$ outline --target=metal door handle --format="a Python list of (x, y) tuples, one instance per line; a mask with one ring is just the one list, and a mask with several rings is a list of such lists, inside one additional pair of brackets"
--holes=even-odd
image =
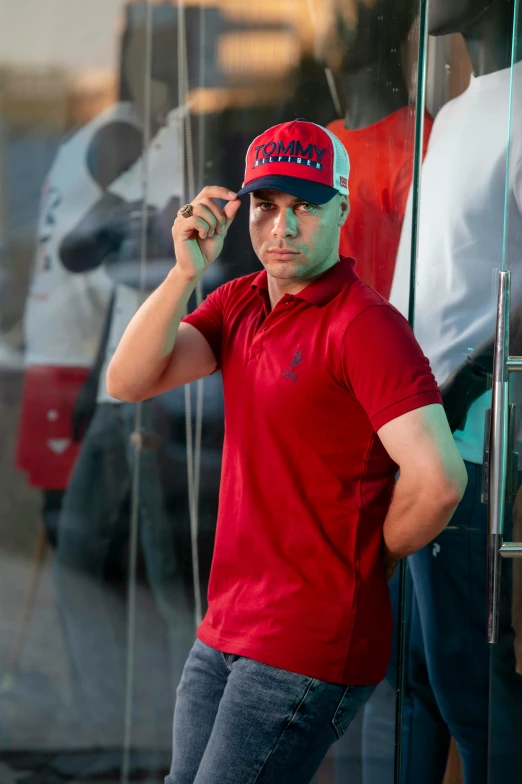
[(522, 557), (522, 543), (503, 543), (503, 536), (505, 508), (507, 497), (514, 497), (517, 488), (518, 456), (513, 452), (515, 419), (515, 407), (509, 405), (509, 372), (522, 371), (522, 357), (509, 357), (509, 318), (511, 273), (506, 271), (499, 271), (497, 319), (494, 353), (491, 420), (489, 446), (484, 452), (489, 464), (489, 477), (483, 494), (487, 494), (489, 519), (488, 560), (488, 641), (495, 644), (498, 640), (498, 632), (501, 568), (501, 557)]
[[(518, 473), (519, 457), (518, 453), (514, 451), (515, 445), (516, 407), (513, 403), (508, 405), (508, 444), (507, 448), (508, 462), (508, 467), (506, 495), (507, 500), (511, 501), (515, 498), (518, 488)], [(491, 408), (487, 408), (485, 413), (484, 442), (482, 473), (482, 483), (481, 502), (488, 505), (489, 497), (491, 422)]]

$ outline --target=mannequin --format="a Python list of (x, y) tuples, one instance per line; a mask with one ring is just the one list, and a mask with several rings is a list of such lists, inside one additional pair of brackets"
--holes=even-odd
[[(34, 266), (24, 316), (26, 370), (16, 460), (18, 468), (26, 471), (31, 485), (42, 489), (44, 501), (42, 514), (47, 542), (53, 546), (57, 544), (59, 516), (65, 490), (78, 453), (78, 437), (71, 422), (71, 414), (80, 390), (92, 367), (111, 288), (110, 281), (102, 270), (83, 270), (83, 275), (72, 275), (61, 252), (62, 241), (70, 228), (101, 200), (108, 187), (141, 154), (142, 136), (139, 118), (131, 101), (131, 96), (122, 80), (119, 101), (66, 138), (60, 146), (43, 186)], [(131, 34), (132, 14), (128, 14), (124, 36), (123, 52)]]
[[(318, 53), (332, 70), (341, 104), (344, 108), (344, 121), (338, 120), (328, 126), (345, 144), (351, 158), (350, 188), (351, 214), (342, 231), (340, 251), (356, 258), (358, 274), (384, 296), (389, 296), (395, 260), (407, 195), (412, 176), (415, 129), (415, 111), (410, 104), (403, 62), (403, 48), (417, 11), (417, 3), (412, 0), (383, 0), (370, 4), (362, 1), (330, 0), (331, 8), (330, 20), (317, 44)], [(431, 118), (426, 117), (427, 136), (431, 127)]]
[(401, 50), (417, 13), (417, 4), (411, 0), (401, 0), (392, 4), (387, 0), (378, 0), (370, 5), (361, 0), (329, 0), (331, 7), (331, 22), (316, 43), (316, 54), (332, 69), (345, 112), (345, 127), (356, 130), (378, 122), (409, 103), (408, 91), (404, 74)]
[[(408, 559), (418, 606), (431, 685), (442, 715), (460, 751), (465, 784), (522, 780), (522, 752), (519, 741), (522, 730), (522, 679), (515, 670), (514, 630), (518, 620), (512, 616), (512, 563), (503, 563), (499, 644), (490, 647), (487, 642), (487, 507), (480, 502), (484, 433), (484, 414), (491, 401), (491, 377), (496, 307), (496, 272), (504, 264), (512, 272), (511, 353), (520, 353), (522, 272), (519, 240), (522, 230), (522, 110), (519, 87), (520, 65), (510, 68), (514, 2), (510, 0), (430, 0), (429, 32), (434, 35), (461, 32), (475, 70), (468, 90), (442, 108), (435, 121), (422, 173), (414, 327), (419, 343), (430, 360), (441, 389), (446, 412), (459, 449), (466, 462), (469, 479), (466, 494), (447, 529), (431, 544)], [(408, 311), (409, 283), (409, 239), (413, 218), (409, 199), (390, 300), (404, 313)], [(441, 782), (430, 778), (436, 751), (417, 760), (416, 780)], [(508, 117), (511, 121), (507, 213), (505, 207)], [(512, 507), (508, 504), (503, 528), (506, 539), (512, 536)], [(414, 712), (424, 703), (422, 692), (413, 690)], [(514, 82), (512, 109), (510, 113), (511, 78)], [(504, 248), (505, 218), (507, 229)]]
[(454, 33), (462, 33), (472, 63), (475, 76), (480, 76), (507, 68), (511, 63), (511, 38), (513, 23), (514, 3), (509, 1), (501, 2), (494, 0), (439, 0), (429, 5), (429, 35), (438, 36)]
[[(429, 12), (429, 33), (435, 36), (461, 32), (466, 44), (475, 76), (481, 76), (508, 68), (511, 63), (511, 36), (514, 6), (513, 2), (505, 2), (460, 0), (452, 4), (448, 0), (430, 3)], [(448, 419), (453, 432), (464, 425), (467, 412), (471, 404), (490, 387), (493, 361), (494, 337), (490, 337), (479, 347), (475, 349), (467, 361), (454, 371), (441, 388)], [(522, 308), (517, 310), (515, 302), (510, 314), (511, 353), (519, 355), (522, 350), (522, 336), (520, 327), (522, 323)]]
[[(60, 245), (61, 263), (76, 277), (104, 272), (112, 294), (93, 369), (76, 402), (73, 418), (77, 438), (81, 438), (81, 448), (62, 505), (54, 574), (69, 659), (74, 712), (81, 703), (83, 715), (74, 717), (96, 749), (89, 760), (58, 759), (53, 767), (59, 772), (94, 769), (108, 771), (114, 762), (109, 749), (121, 743), (121, 725), (125, 701), (126, 613), (121, 573), (128, 538), (134, 450), (139, 439), (140, 481), (133, 499), (138, 507), (141, 554), (152, 597), (166, 625), (156, 624), (154, 633), (168, 636), (170, 658), (165, 660), (165, 684), (170, 674), (173, 680), (193, 641), (191, 609), (182, 589), (176, 552), (180, 536), (168, 515), (159, 462), (161, 440), (167, 441), (172, 423), (160, 402), (148, 401), (142, 405), (140, 434), (135, 434), (135, 406), (108, 398), (104, 372), (110, 353), (141, 301), (140, 280), (143, 139), (141, 133), (136, 154), (108, 185), (101, 199), (74, 223)], [(145, 6), (129, 5), (126, 12), (134, 23), (122, 38), (121, 93), (129, 97), (143, 126), (150, 123), (151, 141), (148, 158), (149, 178), (149, 214), (147, 244), (147, 285), (156, 286), (172, 263), (171, 223), (162, 224), (163, 208), (179, 204), (181, 195), (179, 123), (176, 109), (177, 95), (176, 47), (178, 10), (173, 6), (156, 6), (152, 13), (152, 96), (150, 117), (144, 113), (145, 45)], [(114, 125), (93, 141), (105, 150), (120, 148), (121, 134)], [(173, 690), (168, 687), (160, 698), (151, 687), (151, 699), (170, 714)], [(148, 763), (133, 755), (131, 766), (133, 770)], [(148, 276), (151, 266), (156, 273), (154, 281)], [(97, 160), (101, 153), (90, 150)]]

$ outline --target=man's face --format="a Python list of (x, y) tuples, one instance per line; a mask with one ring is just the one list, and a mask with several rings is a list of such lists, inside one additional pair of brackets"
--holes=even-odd
[(289, 194), (270, 189), (253, 192), (251, 196), (250, 215), (250, 232), (253, 246), (256, 253), (269, 275), (279, 280), (296, 281), (308, 279), (327, 269), (338, 257), (339, 235), (340, 228), (348, 216), (349, 206), (348, 199), (339, 194), (324, 205), (315, 205), (297, 198)]

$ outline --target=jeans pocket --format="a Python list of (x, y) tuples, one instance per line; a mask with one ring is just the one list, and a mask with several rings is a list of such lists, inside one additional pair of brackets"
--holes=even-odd
[(357, 714), (359, 710), (370, 697), (375, 688), (375, 684), (371, 686), (366, 686), (346, 687), (338, 704), (331, 722), (338, 740), (342, 737)]

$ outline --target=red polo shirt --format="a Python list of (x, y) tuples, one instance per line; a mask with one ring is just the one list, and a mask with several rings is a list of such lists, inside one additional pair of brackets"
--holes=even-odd
[(196, 635), (209, 646), (311, 677), (347, 685), (373, 684), (383, 679), (390, 653), (392, 619), (381, 551), (382, 529), (392, 493), (397, 466), (385, 451), (375, 432), (385, 423), (413, 409), (442, 401), (436, 382), (405, 318), (354, 273), (354, 261), (344, 258), (296, 295), (285, 295), (271, 311), (266, 271), (238, 278), (216, 289), (186, 320), (204, 335), (214, 352), (224, 379), (225, 434), (218, 520), (208, 595), (208, 610)]

